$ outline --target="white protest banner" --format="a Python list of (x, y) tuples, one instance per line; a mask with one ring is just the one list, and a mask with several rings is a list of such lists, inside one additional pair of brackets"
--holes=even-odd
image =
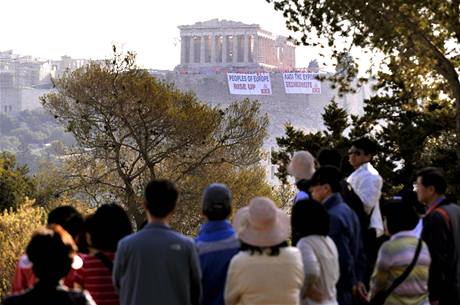
[(283, 78), (285, 89), (286, 94), (321, 94), (321, 82), (317, 78), (319, 74), (315, 73), (297, 72), (290, 73), (283, 73)]
[(228, 84), (230, 92), (230, 94), (239, 95), (270, 95), (272, 94), (270, 77), (269, 73), (227, 73)]

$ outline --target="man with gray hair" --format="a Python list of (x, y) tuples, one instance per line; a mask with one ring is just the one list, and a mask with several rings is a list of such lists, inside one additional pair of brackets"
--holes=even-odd
[(235, 230), (227, 219), (230, 215), (232, 210), (231, 201), (231, 191), (223, 184), (213, 183), (204, 190), (202, 205), (202, 212), (207, 221), (202, 226), (198, 236), (195, 241), (198, 249), (202, 275), (203, 298), (202, 305), (225, 305), (223, 296), (228, 268), (230, 262), (232, 258), (240, 249), (240, 243), (236, 236)]
[(308, 191), (308, 181), (312, 176), (315, 171), (315, 160), (313, 156), (307, 151), (296, 151), (293, 156), (287, 168), (288, 173), (295, 178), (295, 182), (298, 189), (298, 193), (296, 195), (294, 199), (294, 204), (301, 200), (309, 199), (310, 197)]

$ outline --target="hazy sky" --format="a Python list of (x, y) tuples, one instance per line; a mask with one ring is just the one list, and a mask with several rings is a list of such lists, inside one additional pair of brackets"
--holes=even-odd
[[(18, 54), (44, 58), (58, 59), (62, 55), (68, 55), (74, 58), (85, 58), (98, 59), (110, 56), (112, 42), (122, 45), (124, 49), (136, 51), (138, 55), (138, 62), (145, 67), (161, 69), (172, 69), (179, 63), (180, 57), (179, 31), (177, 26), (217, 18), (259, 24), (264, 28), (276, 34), (288, 35), (282, 15), (264, 0), (137, 0), (0, 0), (0, 51), (11, 49)], [(297, 67), (307, 66), (309, 60), (317, 57), (314, 51), (304, 48), (297, 48)]]

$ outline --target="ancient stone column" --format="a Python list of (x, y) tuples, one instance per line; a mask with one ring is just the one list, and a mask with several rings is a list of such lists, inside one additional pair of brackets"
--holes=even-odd
[(194, 59), (195, 43), (194, 43), (195, 41), (194, 36), (190, 36), (190, 61), (189, 59), (190, 64), (194, 64)]
[(222, 62), (224, 65), (227, 61), (227, 35), (222, 35)]
[(261, 59), (260, 57), (261, 63), (267, 64), (266, 63), (266, 38), (264, 37), (259, 38), (261, 39)]
[(213, 64), (216, 63), (216, 37), (213, 33), (210, 37), (210, 41), (211, 51), (210, 49), (211, 58), (210, 62)]
[(259, 63), (259, 53), (260, 55), (259, 47), (260, 49), (259, 42), (259, 37), (256, 32), (253, 37), (254, 41), (253, 54), (253, 62), (255, 63)]
[(249, 53), (249, 49), (248, 42), (249, 44), (248, 34), (244, 34), (244, 63), (246, 64), (248, 63)]
[(238, 36), (235, 34), (232, 35), (233, 39), (233, 53), (232, 60), (233, 58), (233, 63), (237, 63), (238, 61)]
[(187, 64), (185, 63), (187, 62), (186, 55), (186, 41), (188, 37), (184, 36), (182, 36), (181, 39), (181, 65)]
[(200, 45), (200, 63), (203, 64), (205, 63), (205, 49), (206, 45), (205, 44), (205, 40), (206, 36), (204, 35), (203, 35), (199, 38), (201, 38)]

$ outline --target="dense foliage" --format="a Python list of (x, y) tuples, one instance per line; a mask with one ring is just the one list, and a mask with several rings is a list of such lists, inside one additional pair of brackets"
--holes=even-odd
[[(454, 144), (456, 154), (455, 159), (448, 163), (450, 167), (457, 167), (457, 175), (460, 176), (460, 81), (459, 77), (460, 59), (460, 2), (441, 0), (380, 0), (376, 1), (358, 0), (266, 0), (273, 4), (276, 10), (282, 11), (288, 28), (294, 32), (295, 39), (305, 45), (319, 45), (334, 49), (333, 55), (339, 61), (349, 54), (347, 51), (354, 47), (374, 50), (384, 55), (383, 70), (391, 72), (391, 77), (404, 85), (404, 90), (423, 103), (425, 109), (436, 108), (440, 99), (444, 99), (451, 104), (450, 109), (455, 115), (449, 118), (455, 125), (448, 133), (449, 143)], [(338, 75), (338, 80), (343, 84), (349, 83), (358, 70), (352, 61), (344, 67), (352, 74)], [(423, 144), (428, 139), (423, 139)]]
[(349, 174), (351, 170), (347, 161), (347, 151), (352, 140), (365, 136), (372, 138), (379, 144), (380, 148), (375, 160), (375, 164), (385, 181), (384, 189), (386, 193), (393, 193), (402, 188), (412, 188), (413, 177), (417, 169), (427, 166), (436, 166), (442, 168), (447, 175), (450, 184), (449, 192), (458, 196), (460, 194), (456, 188), (458, 184), (458, 176), (454, 166), (456, 158), (454, 140), (454, 126), (452, 105), (441, 100), (428, 106), (421, 103), (404, 87), (404, 83), (395, 81), (393, 76), (385, 75), (386, 79), (379, 84), (379, 94), (365, 101), (364, 115), (360, 117), (349, 115), (333, 101), (326, 107), (322, 116), (326, 127), (325, 131), (314, 133), (306, 133), (287, 124), (285, 136), (277, 139), (279, 150), (272, 153), (272, 162), (278, 165), (278, 175), (282, 182), (286, 183), (286, 167), (294, 151), (299, 150), (307, 150), (316, 156), (321, 148), (328, 147), (337, 149), (343, 157), (342, 167), (345, 175)]
[[(54, 82), (56, 90), (42, 98), (43, 106), (74, 135), (79, 147), (66, 155), (69, 174), (66, 180), (72, 188), (87, 193), (95, 203), (115, 199), (126, 203), (129, 210), (139, 224), (143, 219), (141, 204), (142, 189), (148, 180), (156, 178), (165, 178), (175, 181), (183, 194), (199, 194), (201, 189), (189, 182), (200, 178), (199, 186), (204, 186), (204, 181), (219, 181), (219, 172), (237, 175), (246, 171), (258, 162), (268, 123), (267, 116), (261, 113), (258, 102), (246, 100), (234, 103), (226, 108), (212, 107), (197, 100), (194, 94), (179, 91), (173, 85), (161, 82), (153, 77), (146, 71), (135, 66), (135, 54), (121, 55), (115, 51), (114, 59), (103, 64), (95, 63), (65, 74)], [(191, 201), (184, 195), (185, 204), (198, 205), (197, 196)], [(260, 181), (264, 181), (264, 176), (259, 176)]]
[(26, 110), (21, 112), (14, 116), (0, 113), (0, 151), (6, 151), (15, 154), (19, 164), (23, 165), (27, 165), (31, 173), (35, 173), (38, 169), (40, 163), (45, 160), (57, 161), (56, 156), (62, 151), (64, 146), (69, 146), (74, 144), (73, 136), (65, 131), (63, 127), (57, 123), (53, 117), (42, 109), (31, 110), (33, 111)]
[(0, 213), (0, 247), (2, 255), (0, 257), (0, 298), (5, 295), (10, 291), (11, 283), (15, 268), (19, 258), (23, 254), (33, 232), (45, 223), (46, 219), (46, 214), (45, 209), (33, 206), (33, 201), (26, 201), (16, 211), (10, 210), (5, 210)]
[(19, 166), (14, 155), (6, 152), (0, 152), (0, 212), (8, 208), (16, 209), (20, 203), (24, 201), (25, 197), (33, 195), (35, 188), (32, 180), (28, 175), (28, 170), (26, 166)]

